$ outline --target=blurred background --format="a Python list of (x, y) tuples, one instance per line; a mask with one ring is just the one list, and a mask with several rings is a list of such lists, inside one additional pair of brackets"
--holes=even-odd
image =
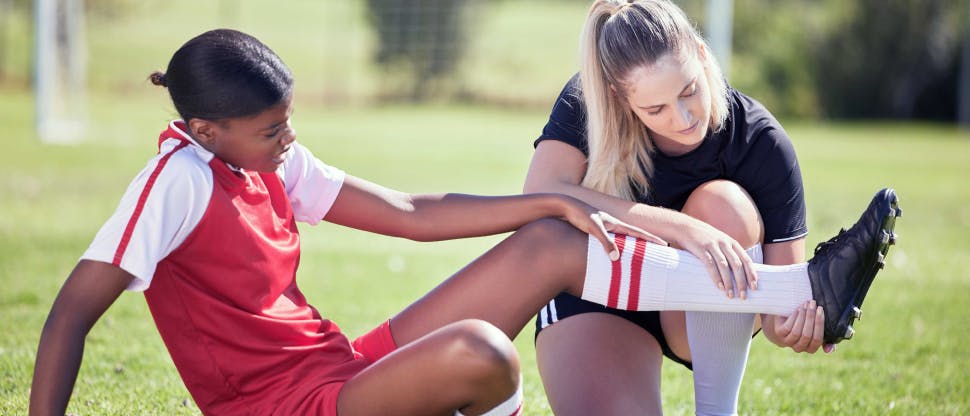
[[(351, 0), (291, 1), (284, 4), (220, 0), (202, 2), (114, 0), (42, 0), (60, 6), (63, 14), (84, 14), (80, 22), (61, 15), (61, 29), (52, 37), (53, 48), (80, 50), (79, 63), (62, 62), (85, 72), (82, 81), (93, 94), (143, 92), (144, 71), (165, 66), (167, 57), (191, 33), (218, 26), (245, 28), (277, 50), (299, 75), (299, 92), (311, 101), (339, 106), (395, 101), (438, 101), (546, 108), (560, 86), (577, 67), (577, 39), (589, 0)], [(705, 32), (716, 19), (732, 23), (725, 34), (731, 41), (715, 40), (733, 86), (763, 101), (778, 117), (812, 119), (888, 119), (957, 121), (961, 92), (970, 90), (970, 55), (967, 39), (970, 6), (958, 0), (737, 0), (683, 0), (679, 3)], [(39, 5), (27, 0), (0, 0), (0, 83), (5, 89), (30, 88), (36, 70), (32, 39), (37, 30)]]
[[(188, 39), (211, 28), (228, 27), (251, 33), (275, 50), (292, 69), (296, 79), (295, 123), (300, 139), (323, 160), (361, 177), (408, 192), (519, 193), (533, 146), (563, 85), (578, 68), (578, 38), (590, 0), (0, 0), (0, 315), (0, 414), (25, 414), (38, 336), (56, 292), (131, 180), (156, 152), (155, 137), (175, 115), (165, 90), (148, 83), (149, 72), (164, 69), (173, 52)], [(856, 338), (829, 356), (797, 355), (759, 339), (755, 341), (740, 401), (743, 414), (965, 414), (970, 412), (970, 311), (970, 185), (970, 4), (964, 0), (677, 0), (712, 42), (733, 86), (760, 101), (782, 121), (799, 154), (808, 199), (809, 248), (853, 222), (874, 191), (887, 185), (898, 188), (906, 215), (899, 221), (900, 244), (890, 253), (889, 264), (870, 293)], [(502, 238), (422, 244), (370, 235), (323, 224), (304, 228), (300, 283), (311, 302), (353, 337), (380, 323)], [(140, 295), (123, 295), (91, 332), (69, 414), (197, 414), (153, 326)], [(550, 414), (536, 370), (531, 325), (515, 340), (523, 360), (528, 415)], [(669, 364), (664, 368), (664, 410), (669, 414), (693, 414), (690, 373)]]

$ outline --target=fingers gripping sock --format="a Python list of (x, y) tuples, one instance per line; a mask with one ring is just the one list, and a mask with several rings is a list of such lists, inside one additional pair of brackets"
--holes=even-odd
[[(522, 414), (523, 406), (523, 396), (521, 380), (521, 375), (520, 378), (520, 382), (516, 392), (505, 401), (497, 406), (482, 414), (482, 416), (519, 416)], [(465, 416), (460, 411), (456, 411), (454, 416)]]
[(582, 295), (583, 299), (617, 309), (646, 311), (651, 310), (669, 310), (761, 313), (788, 315), (804, 302), (813, 298), (807, 272), (807, 263), (784, 266), (754, 264), (758, 277), (758, 290), (748, 290), (748, 300), (728, 299), (723, 291), (717, 289), (702, 262), (688, 252), (654, 244), (628, 236), (610, 234), (621, 252), (620, 260), (614, 262), (609, 259), (598, 240), (590, 236), (587, 254), (587, 267)]
[[(686, 313), (686, 331), (691, 354), (693, 373), (695, 400), (695, 414), (700, 415), (736, 415), (739, 393), (751, 344), (755, 313), (725, 313), (692, 311)], [(759, 263), (763, 261), (761, 245), (746, 250), (753, 261)]]

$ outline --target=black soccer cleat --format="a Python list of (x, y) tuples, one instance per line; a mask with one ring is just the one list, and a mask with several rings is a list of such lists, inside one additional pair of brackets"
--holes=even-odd
[(896, 243), (894, 231), (896, 218), (902, 215), (895, 191), (889, 187), (878, 192), (860, 218), (849, 230), (841, 229), (838, 235), (816, 246), (814, 257), (809, 261), (808, 272), (814, 298), (817, 304), (823, 307), (825, 322), (823, 343), (834, 344), (854, 336), (853, 322), (861, 317), (861, 305), (878, 271), (885, 266), (885, 258), (890, 246)]

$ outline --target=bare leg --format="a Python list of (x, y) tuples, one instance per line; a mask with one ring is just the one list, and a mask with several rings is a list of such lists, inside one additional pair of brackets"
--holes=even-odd
[(587, 235), (559, 220), (541, 220), (527, 225), (477, 259), (390, 320), (394, 341), (399, 345), (404, 345), (446, 324), (463, 319), (480, 319), (492, 323), (513, 339), (546, 303), (561, 291), (581, 294), (586, 264)]
[(520, 383), (519, 361), (514, 346), (505, 334), (486, 322), (474, 320), (465, 320), (444, 326), (401, 348), (372, 365), (346, 383), (338, 396), (338, 413), (342, 415), (453, 415), (457, 408), (467, 415), (479, 415), (497, 406), (515, 393)]
[[(587, 236), (564, 223), (554, 220), (544, 220), (526, 226), (444, 282), (391, 320), (392, 335), (399, 346), (413, 341), (434, 328), (457, 319), (475, 318), (490, 321), (512, 338), (521, 330), (549, 300), (563, 290), (580, 295), (586, 264)], [(554, 345), (567, 346), (539, 363), (544, 379), (571, 380), (577, 382), (555, 389), (563, 401), (551, 398), (556, 414), (657, 414), (660, 408), (660, 382), (661, 352), (656, 340), (638, 327), (619, 318), (601, 314), (588, 314), (561, 322), (543, 331), (537, 348), (545, 352)], [(558, 331), (566, 336), (577, 333), (568, 327), (584, 328), (585, 336), (566, 342), (558, 342), (546, 334)], [(573, 377), (563, 374), (546, 375), (550, 371), (583, 373), (585, 378)], [(543, 365), (547, 363), (567, 362), (586, 362), (590, 365)], [(581, 405), (584, 401), (596, 407), (587, 413)], [(599, 351), (617, 358), (605, 361)], [(595, 396), (596, 400), (578, 400)]]
[(600, 313), (586, 313), (567, 318), (541, 330), (536, 345), (538, 365), (547, 397), (554, 413), (559, 416), (580, 415), (658, 415), (662, 413), (660, 384), (661, 380), (662, 352), (657, 340), (642, 328), (618, 316)]
[(390, 320), (391, 334), (399, 349), (381, 359), (347, 383), (338, 397), (339, 412), (346, 415), (421, 414), (453, 414), (456, 408), (466, 415), (479, 414), (507, 401), (519, 385), (518, 359), (511, 340), (549, 299), (563, 291), (581, 293), (586, 262), (587, 235), (559, 220), (541, 220), (524, 227), (464, 268)]

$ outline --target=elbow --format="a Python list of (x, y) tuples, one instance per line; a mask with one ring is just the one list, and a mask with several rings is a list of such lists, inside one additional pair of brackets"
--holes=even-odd
[(435, 241), (431, 236), (430, 232), (415, 221), (411, 221), (406, 224), (402, 224), (401, 229), (394, 236), (417, 242), (424, 242)]
[(413, 234), (402, 237), (409, 240), (417, 242), (428, 242), (437, 241), (437, 239), (433, 238), (426, 234), (418, 233)]
[(542, 192), (541, 187), (538, 186), (528, 182), (523, 186), (522, 193), (525, 194), (531, 194), (538, 193)]
[(530, 180), (528, 178), (523, 186), (522, 194), (530, 194), (552, 192), (549, 188), (552, 188), (551, 183), (547, 181)]
[(438, 241), (434, 234), (435, 226), (431, 221), (424, 218), (422, 214), (417, 212), (418, 210), (414, 209), (412, 204), (411, 215), (402, 217), (397, 224), (397, 229), (391, 234), (397, 237), (418, 242), (423, 242)]
[(397, 193), (394, 199), (390, 200), (390, 204), (393, 208), (390, 215), (383, 217), (386, 221), (381, 229), (376, 231), (384, 235), (416, 241), (426, 241), (424, 226), (421, 225), (420, 202), (415, 195), (403, 193)]
[(523, 187), (523, 194), (550, 193), (565, 193), (565, 183), (554, 181), (531, 181), (527, 180)]

